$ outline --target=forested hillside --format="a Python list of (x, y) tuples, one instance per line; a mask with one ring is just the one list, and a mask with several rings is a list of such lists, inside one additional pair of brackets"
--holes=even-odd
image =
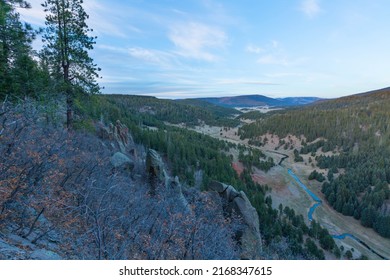
[(247, 107), (267, 106), (276, 107), (287, 107), (303, 105), (313, 103), (322, 99), (315, 97), (300, 97), (278, 98), (273, 98), (261, 95), (239, 95), (241, 96), (217, 97), (191, 99), (187, 99), (187, 102), (200, 102), (202, 101), (207, 103), (216, 105), (221, 106), (226, 108)]
[[(41, 52), (33, 51), (31, 44), (36, 31), (21, 22), (15, 7), (28, 7), (27, 2), (16, 0), (0, 0), (0, 99), (0, 160), (0, 231), (1, 245), (14, 253), (0, 255), (3, 258), (33, 258), (25, 252), (44, 248), (64, 259), (171, 259), (191, 258), (210, 259), (214, 258), (227, 259), (238, 258), (239, 235), (241, 223), (218, 198), (218, 194), (208, 191), (213, 180), (234, 186), (239, 191), (244, 191), (259, 218), (259, 228), (262, 238), (262, 258), (289, 259), (325, 259), (324, 249), (339, 257), (341, 253), (328, 231), (315, 222), (307, 226), (302, 215), (297, 215), (293, 209), (280, 205), (278, 209), (273, 208), (268, 186), (255, 184), (248, 169), (238, 175), (232, 167), (231, 149), (240, 149), (233, 144), (169, 124), (235, 126), (240, 122), (232, 117), (237, 111), (188, 103), (136, 96), (100, 95), (97, 81), (99, 69), (88, 54), (96, 42), (86, 23), (88, 16), (85, 12), (81, 0), (45, 1), (43, 6), (46, 17), (46, 28), (42, 31), (44, 42)], [(161, 155), (164, 163), (164, 178), (152, 178), (147, 174), (155, 172), (147, 163), (146, 155), (150, 149), (157, 150), (154, 154)], [(253, 151), (248, 154), (241, 153), (240, 157), (249, 170), (253, 165), (268, 171), (275, 164), (271, 161), (260, 161), (261, 153)], [(156, 194), (150, 187), (156, 185), (169, 191)], [(185, 199), (188, 203), (183, 211), (178, 202)], [(118, 143), (118, 136), (126, 144), (123, 149)], [(118, 133), (118, 127), (125, 129), (126, 133)], [(49, 257), (49, 252), (39, 258)]]
[[(298, 136), (304, 136), (303, 146), (300, 151), (303, 154), (311, 153), (317, 159), (319, 169), (328, 169), (328, 180), (323, 183), (322, 190), (328, 201), (337, 211), (360, 220), (362, 225), (374, 228), (377, 232), (386, 237), (390, 237), (390, 191), (389, 187), (390, 179), (390, 89), (385, 89), (322, 102), (301, 109), (289, 110), (261, 116), (255, 123), (242, 127), (239, 132), (242, 138), (249, 138), (255, 141), (268, 132), (284, 137), (290, 134)], [(323, 152), (336, 151), (340, 153), (329, 156), (315, 154), (319, 151)], [(346, 170), (341, 174), (335, 176), (340, 169)], [(310, 143), (320, 138), (324, 140), (312, 144)]]
[(127, 113), (139, 116), (143, 119), (144, 125), (153, 126), (159, 125), (162, 121), (174, 124), (184, 124), (188, 126), (193, 126), (203, 124), (232, 127), (238, 125), (239, 121), (234, 118), (237, 115), (241, 113), (233, 109), (229, 109), (209, 104), (206, 106), (203, 104), (187, 102), (180, 100), (176, 100), (158, 99), (154, 97), (142, 96), (116, 95), (110, 95), (110, 97), (104, 100), (105, 96), (100, 96), (96, 102), (100, 103), (104, 102), (109, 103), (116, 107), (121, 112), (127, 111)]
[[(336, 256), (340, 257), (340, 251), (327, 231), (314, 221), (310, 226), (306, 225), (302, 216), (296, 214), (294, 210), (280, 205), (279, 209), (272, 209), (272, 198), (268, 194), (269, 186), (261, 186), (253, 182), (249, 171), (253, 165), (268, 171), (275, 164), (271, 161), (259, 161), (259, 157), (265, 157), (259, 151), (255, 150), (246, 155), (240, 153), (241, 160), (250, 168), (238, 176), (232, 167), (232, 159), (226, 153), (231, 149), (245, 150), (244, 146), (237, 146), (226, 141), (217, 140), (206, 135), (185, 129), (166, 125), (160, 120), (154, 119), (153, 126), (160, 129), (149, 128), (146, 124), (150, 125), (149, 118), (154, 116), (152, 111), (141, 114), (119, 109), (134, 101), (131, 99), (140, 100), (140, 97), (126, 96), (119, 97), (109, 95), (105, 96), (99, 95), (83, 101), (81, 106), (76, 110), (83, 117), (85, 128), (90, 127), (92, 123), (98, 119), (102, 119), (106, 122), (114, 122), (118, 119), (128, 126), (136, 141), (148, 147), (155, 149), (168, 159), (173, 174), (178, 176), (190, 186), (199, 186), (206, 191), (211, 180), (216, 180), (230, 184), (245, 192), (252, 204), (256, 208), (260, 221), (260, 230), (264, 243), (264, 257), (269, 258), (282, 258), (293, 259), (297, 258), (320, 259), (326, 258), (323, 250), (333, 251)], [(153, 99), (155, 103), (165, 104), (166, 100)], [(317, 240), (322, 248), (318, 248), (313, 240)]]

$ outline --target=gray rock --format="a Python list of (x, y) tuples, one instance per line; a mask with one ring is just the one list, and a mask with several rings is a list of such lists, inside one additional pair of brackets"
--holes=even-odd
[(30, 259), (37, 260), (62, 260), (62, 257), (56, 253), (54, 252), (43, 249), (39, 249), (34, 251), (33, 251), (31, 255), (30, 254)]
[(149, 175), (149, 176), (156, 177), (161, 180), (165, 179), (165, 173), (164, 164), (161, 157), (155, 150), (151, 149), (148, 150), (146, 161), (146, 170)]
[(116, 168), (123, 168), (124, 170), (131, 171), (133, 170), (135, 165), (133, 161), (128, 157), (124, 154), (120, 152), (116, 152), (111, 158), (110, 161), (112, 165)]
[(216, 181), (212, 181), (209, 187), (210, 189), (215, 191), (217, 192), (225, 199), (229, 202), (231, 202), (237, 197), (241, 194), (240, 193), (236, 191), (234, 187)]
[(222, 183), (216, 181), (212, 181), (209, 186), (209, 189), (217, 192), (220, 194), (224, 193), (224, 192), (228, 186)]
[(182, 211), (188, 214), (192, 212), (191, 208), (187, 200), (184, 196), (182, 190), (182, 186), (179, 181), (179, 178), (176, 176), (174, 179), (170, 178), (167, 181), (167, 183), (166, 188), (170, 195), (170, 197), (175, 198), (176, 202), (177, 200), (177, 204), (182, 210)]
[(7, 260), (17, 260), (26, 259), (26, 251), (19, 248), (15, 246), (10, 244), (1, 238), (0, 239), (0, 259)]
[(239, 192), (233, 187), (216, 181), (212, 181), (209, 187), (210, 190), (217, 192), (220, 196), (227, 204), (226, 210), (230, 213), (234, 209), (237, 214), (241, 217), (244, 227), (240, 233), (241, 249), (241, 259), (255, 259), (259, 258), (261, 253), (262, 247), (261, 237), (259, 229), (259, 218), (256, 210), (251, 204), (249, 200), (244, 192)]
[(21, 238), (23, 237), (13, 234), (8, 234), (7, 237), (8, 242), (13, 245), (25, 248), (31, 249), (35, 249), (36, 247), (35, 245), (30, 242), (31, 241), (25, 238)]
[(241, 249), (242, 247), (241, 258), (244, 259), (253, 259), (259, 257), (261, 252), (261, 237), (259, 229), (259, 218), (256, 210), (251, 204), (245, 193), (241, 191), (239, 196), (236, 197), (233, 201), (233, 207), (236, 211), (243, 219), (246, 226), (241, 237)]

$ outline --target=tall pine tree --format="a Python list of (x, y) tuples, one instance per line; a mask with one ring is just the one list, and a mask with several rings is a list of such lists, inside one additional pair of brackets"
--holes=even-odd
[(30, 25), (24, 24), (20, 21), (19, 14), (15, 11), (15, 7), (30, 8), (27, 2), (19, 0), (0, 0), (0, 98), (4, 98), (6, 95), (19, 96), (34, 95), (34, 78), (37, 67), (36, 63), (32, 58), (32, 51), (31, 44), (35, 34)]
[(98, 77), (98, 73), (99, 69), (87, 52), (92, 49), (96, 38), (89, 35), (91, 31), (86, 22), (89, 16), (84, 10), (82, 6), (83, 0), (47, 0), (42, 5), (47, 13), (46, 18), (46, 28), (43, 36), (43, 40), (45, 44), (43, 52), (50, 62), (51, 72), (59, 82), (58, 89), (66, 95), (67, 111), (67, 127), (71, 128), (73, 120), (73, 102), (74, 98), (77, 93), (88, 94), (98, 93), (100, 89), (96, 81)]

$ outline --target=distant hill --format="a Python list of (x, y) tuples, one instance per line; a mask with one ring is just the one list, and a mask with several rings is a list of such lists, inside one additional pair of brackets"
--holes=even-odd
[(285, 105), (283, 106), (297, 106), (310, 104), (314, 103), (318, 101), (324, 101), (328, 99), (323, 99), (316, 97), (289, 97), (287, 98), (278, 98), (278, 100), (282, 101)]
[(367, 106), (367, 104), (388, 103), (390, 99), (390, 87), (381, 89), (350, 95), (335, 99), (329, 100), (322, 100), (312, 105), (317, 109), (334, 109), (352, 107)]
[(181, 100), (159, 99), (155, 97), (130, 95), (123, 95), (115, 94), (107, 95), (99, 95), (92, 98), (96, 104), (105, 104), (110, 107), (116, 107), (115, 114), (117, 119), (123, 119), (125, 114), (137, 123), (142, 123), (147, 126), (163, 128), (161, 126), (162, 122), (167, 122), (173, 124), (184, 124), (188, 126), (195, 126), (204, 123), (210, 125), (229, 127), (234, 127), (240, 124), (240, 121), (234, 118), (241, 113), (234, 109), (217, 106), (200, 100), (190, 101)]
[(218, 116), (223, 117), (230, 117), (232, 116), (241, 114), (241, 112), (235, 109), (230, 107), (226, 107), (219, 105), (217, 105), (207, 101), (199, 99), (183, 99), (181, 100), (175, 100), (176, 103), (193, 106), (198, 107), (200, 107), (211, 112), (212, 112)]
[(271, 98), (266, 96), (260, 95), (241, 95), (243, 96), (223, 97), (200, 98), (194, 99), (186, 99), (189, 100), (198, 100), (205, 101), (212, 104), (228, 108), (245, 107), (269, 106), (276, 107), (284, 107), (299, 106), (309, 104), (318, 101), (323, 100), (316, 97), (299, 97), (277, 98)]

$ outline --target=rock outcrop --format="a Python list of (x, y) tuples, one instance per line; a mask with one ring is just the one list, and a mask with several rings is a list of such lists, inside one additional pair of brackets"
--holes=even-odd
[[(210, 185), (210, 190), (217, 192), (222, 199), (226, 213), (230, 214), (234, 212), (242, 219), (243, 227), (235, 234), (238, 236), (241, 249), (240, 257), (243, 259), (256, 259), (260, 258), (262, 248), (261, 237), (259, 229), (259, 218), (256, 210), (252, 205), (244, 192), (239, 192), (232, 186), (214, 181)], [(182, 192), (182, 186), (179, 181), (178, 177), (173, 178), (168, 175), (165, 165), (160, 155), (154, 150), (150, 149), (147, 154), (146, 163), (146, 171), (148, 175), (150, 183), (150, 191), (151, 195), (155, 195), (161, 192), (168, 192), (171, 198), (175, 199), (179, 208), (188, 213), (191, 211), (189, 204)]]
[(29, 258), (29, 259), (36, 260), (62, 260), (62, 257), (60, 256), (56, 253), (55, 252), (43, 249), (39, 249), (34, 251), (33, 251)]
[(118, 119), (115, 124), (110, 123), (107, 128), (102, 122), (97, 123), (96, 126), (97, 133), (99, 137), (104, 140), (108, 140), (112, 143), (113, 147), (119, 149), (123, 153), (130, 152), (131, 148), (134, 144), (133, 140), (126, 125), (122, 124)]
[(167, 181), (166, 189), (169, 193), (171, 197), (177, 201), (177, 205), (185, 214), (191, 213), (191, 209), (187, 200), (184, 195), (182, 191), (182, 186), (180, 182), (178, 177), (177, 176), (174, 178), (169, 178)]
[(0, 260), (59, 260), (64, 259), (54, 251), (59, 251), (59, 250), (56, 244), (54, 244), (47, 240), (40, 242), (40, 244), (33, 244), (30, 240), (26, 239), (14, 234), (8, 234), (5, 236), (0, 235)]
[[(46, 127), (31, 120), (28, 113), (19, 118), (20, 111), (16, 108), (15, 113), (6, 116), (10, 121), (15, 120), (15, 126), (24, 127), (21, 131), (8, 127), (1, 136), (0, 147), (1, 162), (4, 166), (0, 170), (0, 180), (2, 184), (0, 232), (0, 259), (184, 259), (238, 259), (241, 251), (233, 230), (242, 226), (236, 219), (229, 220), (224, 214), (222, 200), (217, 192), (203, 192), (194, 188), (188, 188), (175, 177), (171, 176), (169, 170), (163, 159), (156, 151), (151, 150), (147, 152), (143, 146), (134, 144), (126, 130), (118, 121), (116, 125), (106, 126), (102, 123), (98, 124), (100, 138), (75, 131), (70, 138), (66, 137), (66, 145), (63, 144), (64, 130), (50, 125)], [(151, 185), (148, 181), (148, 177), (154, 181), (155, 196), (151, 197), (149, 193)], [(202, 180), (202, 172), (198, 172), (197, 179), (199, 185)], [(5, 168), (8, 166), (17, 166), (17, 168)], [(133, 169), (129, 173), (126, 169)]]
[(177, 199), (177, 205), (182, 208), (183, 211), (187, 212), (191, 211), (188, 202), (184, 196), (182, 190), (182, 186), (180, 182), (178, 177), (173, 178), (169, 176), (164, 163), (161, 157), (158, 152), (152, 149), (149, 149), (146, 159), (146, 171), (148, 175), (150, 184), (150, 193), (153, 195), (157, 194), (160, 191), (168, 192), (172, 198)]
[(111, 158), (110, 161), (113, 166), (118, 169), (122, 169), (126, 171), (132, 171), (134, 168), (134, 161), (124, 154), (120, 152), (116, 152)]
[(160, 155), (155, 150), (151, 149), (149, 149), (147, 154), (146, 161), (146, 170), (148, 175), (152, 178), (156, 178), (161, 181), (167, 178), (166, 170), (165, 170), (163, 161)]
[(238, 235), (240, 239), (241, 247), (241, 259), (258, 259), (261, 253), (262, 247), (261, 237), (259, 229), (259, 218), (256, 209), (251, 204), (245, 193), (241, 191), (239, 193), (234, 187), (216, 181), (212, 181), (209, 187), (212, 191), (218, 192), (220, 196), (226, 203), (226, 212), (231, 213), (234, 211), (241, 217), (244, 227), (242, 231)]

